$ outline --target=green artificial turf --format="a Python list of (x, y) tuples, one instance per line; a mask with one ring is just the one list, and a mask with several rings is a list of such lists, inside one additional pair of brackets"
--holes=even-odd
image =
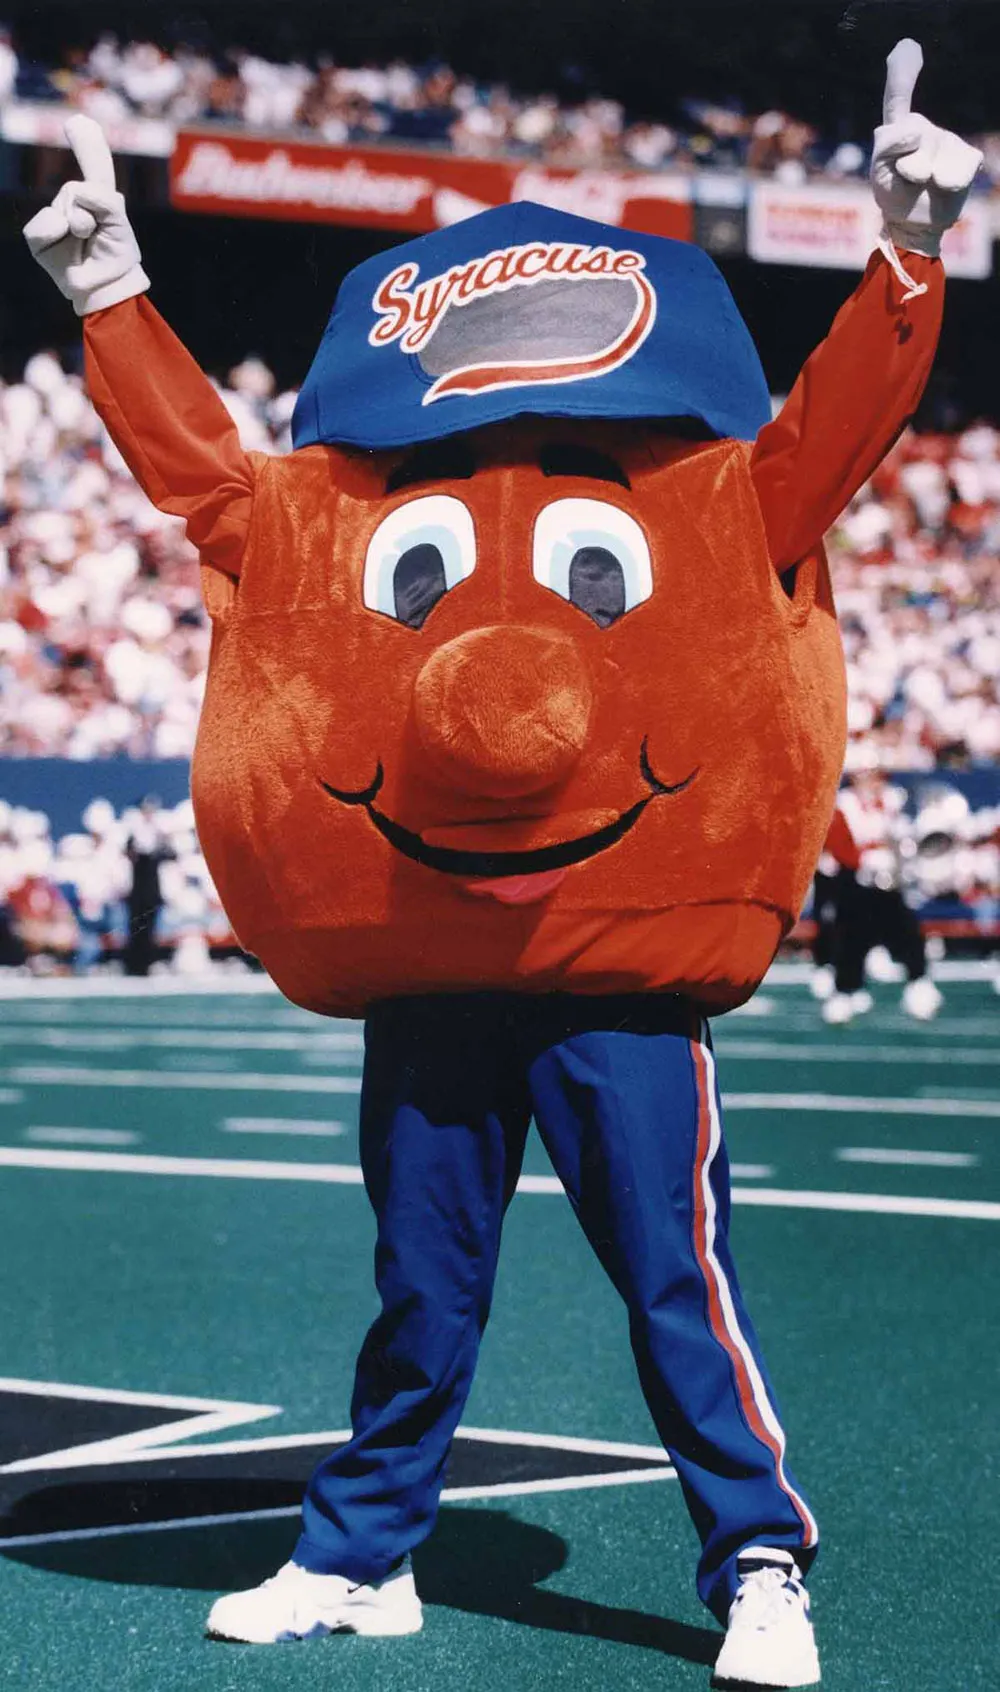
[[(366, 1692), (562, 1688), (583, 1692), (707, 1687), (719, 1635), (692, 1592), (696, 1544), (675, 1480), (450, 1504), (415, 1564), (428, 1615), (421, 1637), (253, 1649), (206, 1643), (200, 1631), (213, 1595), (271, 1573), (294, 1542), (294, 1520), (254, 1521), (7, 1548), (0, 1571), (5, 1622), (0, 1685), (38, 1692), (263, 1692), (329, 1685)], [(990, 1553), (995, 1525), (996, 1221), (736, 1206), (734, 1252), (785, 1415), (791, 1461), (820, 1521), (824, 1547), (812, 1582), (827, 1692), (969, 1692), (997, 1685)], [(0, 1167), (3, 1373), (13, 1378), (281, 1405), (281, 1415), (220, 1438), (344, 1427), (355, 1351), (374, 1309), (370, 1265), (373, 1229), (360, 1186)], [(357, 1031), (309, 1018), (273, 998), (216, 997), (193, 1000), (25, 1000), (0, 1006), (0, 1148), (58, 1145), (29, 1131), (88, 1128), (136, 1135), (122, 1153), (356, 1164), (357, 1093), (57, 1083), (52, 1067), (158, 1076), (198, 1073), (357, 1079), (359, 1052), (323, 1038)], [(466, 1421), (479, 1427), (652, 1444), (655, 1438), (632, 1372), (623, 1315), (559, 1195), (520, 1194), (509, 1213), (495, 1307)], [(923, 1029), (901, 1019), (888, 989), (870, 1020), (828, 1031), (801, 989), (767, 990), (770, 1014), (724, 1020), (717, 1029), (720, 1074), (727, 1093), (973, 1101), (996, 1100), (996, 996), (973, 984), (950, 988), (942, 1022)], [(840, 1111), (735, 1107), (727, 1120), (732, 1160), (773, 1170), (735, 1185), (998, 1201), (998, 1117), (941, 1110), (912, 1116), (846, 1103)], [(847, 1163), (836, 1155), (844, 1147), (958, 1151), (978, 1160), (968, 1167)], [(342, 1124), (331, 1137), (230, 1134), (221, 1125), (255, 1118)], [(269, 1051), (245, 1035), (284, 1030), (299, 1043)], [(219, 1034), (222, 1043), (185, 1047), (185, 1034)], [(526, 1167), (548, 1168), (536, 1142)]]

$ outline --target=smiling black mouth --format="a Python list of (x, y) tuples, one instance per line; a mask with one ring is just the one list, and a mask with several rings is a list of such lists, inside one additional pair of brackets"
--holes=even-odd
[(611, 823), (577, 839), (534, 849), (509, 851), (475, 851), (432, 845), (379, 810), (374, 803), (384, 783), (384, 769), (379, 761), (373, 781), (365, 789), (353, 791), (338, 790), (320, 779), (324, 791), (343, 805), (363, 807), (377, 830), (388, 843), (413, 861), (449, 875), (494, 878), (539, 873), (566, 868), (596, 856), (623, 838), (634, 826), (650, 803), (658, 797), (679, 795), (690, 786), (698, 773), (697, 766), (684, 780), (671, 785), (663, 783), (652, 771), (645, 738), (640, 751), (640, 771), (651, 791)]

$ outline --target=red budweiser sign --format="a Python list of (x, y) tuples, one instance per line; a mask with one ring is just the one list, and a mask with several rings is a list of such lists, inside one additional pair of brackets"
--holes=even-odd
[(610, 170), (570, 170), (383, 147), (351, 147), (213, 131), (179, 131), (170, 166), (171, 201), (179, 209), (272, 219), (364, 225), (417, 233), (443, 227), (481, 210), (525, 198), (617, 226), (682, 239), (692, 238), (692, 216), (688, 188), (683, 177)]

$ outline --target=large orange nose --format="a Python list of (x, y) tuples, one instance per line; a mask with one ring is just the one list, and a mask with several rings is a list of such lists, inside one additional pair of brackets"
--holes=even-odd
[(466, 792), (488, 796), (511, 796), (534, 793), (555, 784), (570, 772), (586, 742), (592, 704), (590, 682), (572, 639), (558, 632), (505, 624), (468, 631), (435, 650), (420, 671), (415, 684), (415, 714), (420, 741), (440, 777)]

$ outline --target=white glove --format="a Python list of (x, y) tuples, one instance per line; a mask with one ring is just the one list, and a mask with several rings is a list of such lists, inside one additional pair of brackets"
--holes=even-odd
[(883, 234), (895, 247), (937, 257), (943, 233), (959, 219), (970, 186), (983, 159), (983, 154), (953, 133), (937, 127), (926, 118), (910, 111), (913, 89), (924, 60), (919, 44), (908, 38), (899, 41), (888, 56), (883, 106), (883, 124), (875, 129), (871, 179), (875, 200), (883, 216)]
[(123, 196), (115, 188), (114, 162), (103, 131), (94, 120), (81, 114), (67, 120), (65, 131), (84, 179), (64, 184), (49, 207), (43, 208), (28, 224), (23, 233), (33, 256), (54, 281), (80, 317), (98, 311), (146, 291), (151, 283), (142, 268), (138, 244), (126, 214)]

